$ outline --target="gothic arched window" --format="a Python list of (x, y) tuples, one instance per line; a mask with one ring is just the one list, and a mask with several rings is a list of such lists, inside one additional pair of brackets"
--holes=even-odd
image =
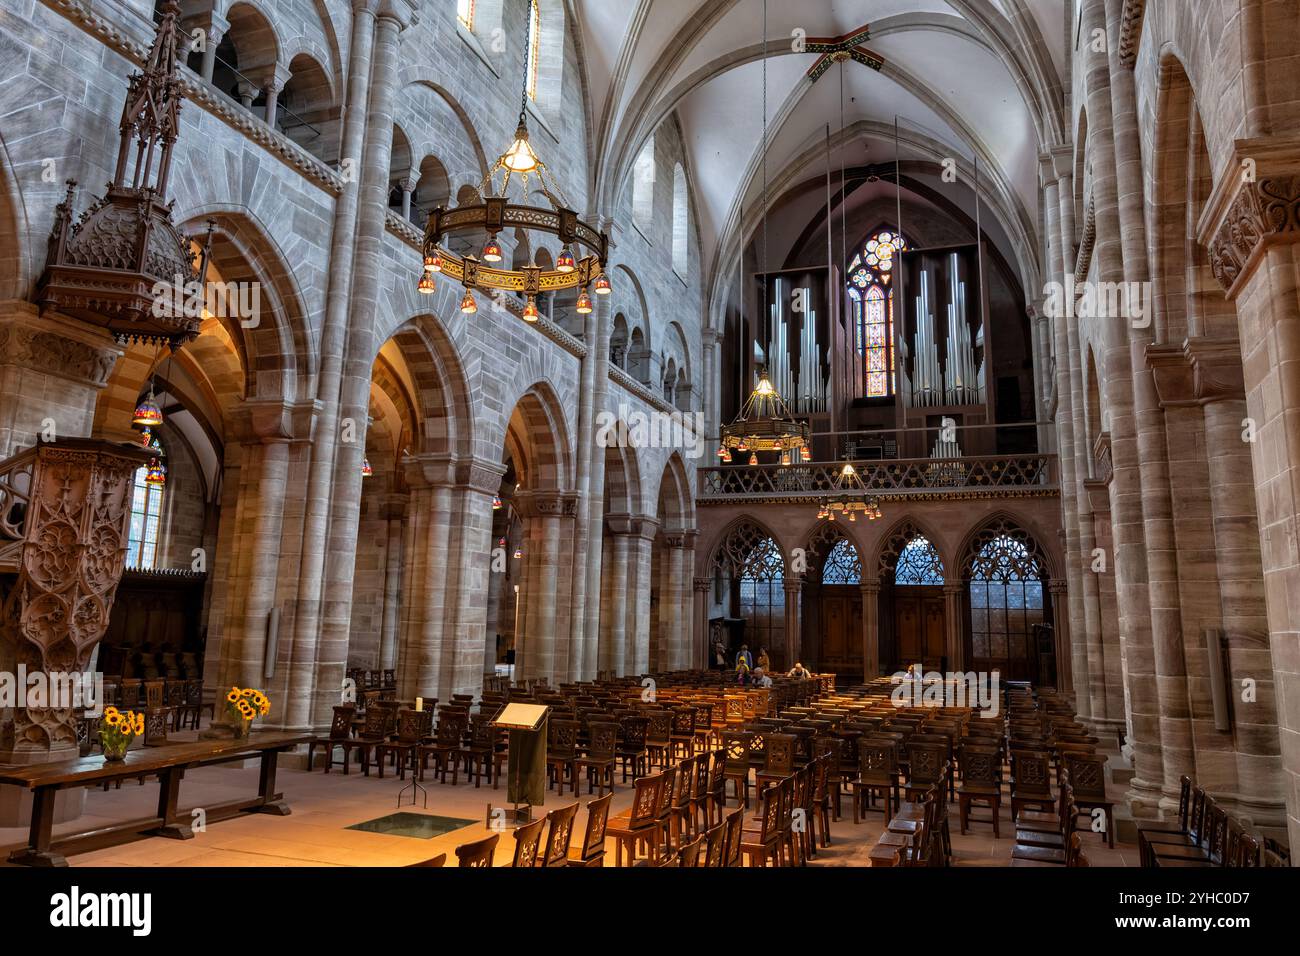
[(856, 550), (850, 541), (842, 537), (835, 544), (827, 555), (822, 571), (821, 578), (822, 584), (837, 585), (856, 585), (861, 583), (861, 564)]
[(146, 442), (157, 456), (148, 465), (137, 469), (134, 478), (130, 518), (128, 529), (128, 547), (126, 566), (135, 569), (153, 569), (157, 564), (166, 469), (162, 459), (165, 454), (157, 437), (149, 437), (146, 432)]
[(785, 646), (785, 622), (784, 559), (775, 541), (753, 522), (743, 521), (731, 529), (714, 554), (712, 565), (716, 585), (728, 616), (742, 618), (745, 622), (745, 638), (752, 650), (762, 647), (772, 648)]
[(893, 281), (899, 255), (909, 247), (906, 239), (899, 234), (883, 229), (872, 236), (848, 265), (850, 307), (854, 322), (855, 348), (862, 364), (865, 397), (887, 397), (895, 391), (894, 321), (895, 317)]
[(1043, 567), (1022, 538), (1003, 531), (988, 538), (972, 558), (969, 569), (969, 583), (972, 629), (972, 654), (978, 667), (988, 669), (1005, 667), (1013, 675), (1035, 658), (1032, 626), (1044, 623)]
[(928, 539), (921, 535), (910, 540), (899, 555), (894, 574), (894, 585), (913, 586), (925, 586), (944, 585), (944, 574), (941, 560), (936, 549)]

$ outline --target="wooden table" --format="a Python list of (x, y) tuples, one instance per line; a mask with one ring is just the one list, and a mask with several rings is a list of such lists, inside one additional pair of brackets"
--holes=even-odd
[[(186, 769), (237, 761), (261, 755), (259, 791), (256, 797), (202, 808), (206, 823), (229, 819), (245, 812), (289, 815), (289, 808), (275, 788), (278, 754), (312, 739), (306, 735), (259, 732), (243, 740), (210, 740), (129, 751), (123, 761), (108, 762), (100, 754), (57, 763), (0, 766), (0, 784), (16, 785), (34, 792), (28, 845), (10, 853), (11, 863), (34, 866), (67, 866), (65, 856), (131, 841), (147, 834), (178, 839), (193, 839), (192, 811), (178, 809), (180, 784)], [(157, 813), (153, 816), (94, 830), (52, 837), (52, 829), (57, 792), (145, 776), (157, 777), (159, 784)]]

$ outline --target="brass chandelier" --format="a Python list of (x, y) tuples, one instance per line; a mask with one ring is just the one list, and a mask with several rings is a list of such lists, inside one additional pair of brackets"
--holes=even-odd
[(793, 453), (798, 453), (802, 461), (811, 460), (810, 432), (808, 424), (794, 418), (784, 400), (771, 383), (766, 370), (760, 370), (758, 383), (735, 420), (723, 428), (718, 455), (727, 464), (733, 460), (732, 451), (749, 452), (748, 464), (758, 465), (757, 452), (780, 452), (780, 465), (791, 465)]
[[(612, 291), (606, 271), (609, 243), (608, 234), (581, 220), (565, 198), (563, 192), (530, 143), (526, 117), (529, 96), (526, 82), (514, 142), (496, 161), (478, 187), (481, 203), (434, 209), (428, 219), (423, 243), (424, 271), (418, 285), (419, 293), (432, 294), (436, 288), (435, 274), (441, 274), (461, 284), (465, 290), (460, 310), (467, 315), (478, 311), (472, 292), (478, 288), (516, 293), (527, 297), (523, 318), (531, 323), (539, 320), (536, 298), (539, 294), (581, 287), (575, 310), (585, 315), (593, 311), (590, 294), (607, 295)], [(534, 264), (511, 270), (500, 265), (504, 257), (497, 235), (506, 228), (541, 231), (557, 236), (563, 247), (553, 269), (544, 270)], [(481, 231), (488, 233), (480, 255), (456, 255), (443, 245), (445, 236)], [(551, 208), (511, 203), (508, 197), (511, 181), (518, 178), (522, 195), (528, 197), (530, 179), (536, 178), (538, 190), (548, 199)]]
[(843, 515), (851, 522), (855, 522), (860, 515), (870, 522), (883, 517), (877, 498), (868, 494), (864, 483), (851, 462), (846, 461), (837, 478), (831, 495), (822, 499), (819, 505), (818, 518), (822, 520), (836, 521), (837, 515)]

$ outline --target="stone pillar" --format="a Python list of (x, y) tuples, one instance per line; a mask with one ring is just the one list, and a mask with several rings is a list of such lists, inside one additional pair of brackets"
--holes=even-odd
[[(1110, 434), (1113, 475), (1110, 485), (1111, 528), (1114, 544), (1113, 565), (1124, 694), (1129, 700), (1155, 686), (1161, 720), (1155, 729), (1135, 719), (1131, 724), (1136, 765), (1129, 800), (1136, 812), (1160, 799), (1162, 784), (1168, 794), (1165, 767), (1176, 768), (1191, 758), (1191, 739), (1186, 717), (1185, 667), (1181, 656), (1168, 647), (1153, 647), (1142, 506), (1142, 493), (1131, 392), (1122, 387), (1132, 376), (1127, 327), (1133, 318), (1131, 309), (1100, 326), (1105, 348), (1098, 364), (1104, 387), (1105, 420), (1102, 426)], [(1109, 64), (1104, 52), (1085, 52), (1089, 143), (1099, 160), (1092, 163), (1096, 242), (1094, 252), (1095, 274), (1103, 284), (1125, 281), (1111, 104)], [(1106, 28), (1104, 0), (1086, 0), (1083, 17), (1085, 31)], [(1146, 737), (1152, 732), (1159, 733), (1159, 745)], [(1108, 718), (1120, 716), (1109, 708)], [(1076, 427), (1081, 419), (1076, 408)]]
[(567, 634), (561, 635), (559, 628), (559, 588), (561, 557), (560, 542), (565, 515), (572, 520), (575, 503), (571, 496), (556, 492), (525, 492), (516, 497), (517, 506), (524, 520), (526, 532), (525, 558), (528, 563), (527, 580), (526, 629), (524, 647), (516, 650), (517, 666), (521, 649), (523, 653), (523, 679), (546, 678), (553, 686), (559, 681), (568, 680)]
[(628, 588), (633, 600), (629, 600), (627, 634), (628, 646), (625, 655), (625, 674), (639, 675), (648, 671), (649, 661), (650, 586), (654, 544), (658, 531), (658, 522), (648, 517), (637, 518), (630, 538)]
[(879, 604), (880, 584), (878, 579), (867, 579), (860, 584), (862, 599), (862, 627), (864, 682), (868, 682), (880, 674), (879, 635)]
[(632, 548), (631, 529), (633, 520), (627, 515), (610, 514), (606, 519), (608, 530), (605, 539), (610, 558), (603, 577), (606, 588), (606, 596), (601, 621), (601, 647), (598, 659), (598, 670), (612, 672), (619, 677), (625, 673), (628, 649), (627, 633), (630, 620), (629, 607), (635, 599), (635, 593), (630, 585), (629, 561)]
[(1224, 176), (1207, 209), (1207, 244), (1214, 273), (1238, 311), (1248, 417), (1242, 424), (1243, 436), (1254, 438), (1251, 447), (1283, 765), (1290, 846), (1300, 846), (1300, 615), (1295, 608), (1300, 589), (1300, 548), (1295, 529), (1300, 517), (1300, 443), (1294, 438), (1300, 414), (1300, 389), (1294, 369), (1300, 368), (1300, 162), (1300, 143), (1293, 137), (1238, 142), (1235, 169), (1247, 158), (1255, 162), (1256, 178), (1244, 183), (1239, 176)]
[(575, 644), (574, 665), (576, 678), (586, 680), (595, 678), (599, 653), (601, 611), (597, 596), (600, 592), (602, 580), (603, 550), (600, 546), (604, 525), (606, 448), (595, 438), (601, 431), (596, 415), (605, 408), (609, 386), (610, 342), (613, 321), (612, 296), (593, 295), (596, 309), (588, 315), (589, 340), (588, 345), (593, 371), (592, 421), (579, 442), (580, 454), (584, 448), (589, 459), (585, 508), (579, 511), (577, 532), (580, 550), (575, 553), (586, 556), (574, 566), (575, 578), (586, 575), (584, 587), (574, 589), (574, 624), (572, 631)]
[(398, 185), (402, 195), (402, 200), (401, 213), (403, 218), (409, 221), (411, 220), (412, 204), (412, 195), (417, 185), (416, 181), (410, 178), (399, 181)]
[[(341, 682), (347, 667), (351, 621), (351, 604), (360, 511), (361, 486), (373, 362), (381, 343), (375, 341), (374, 305), (380, 293), (384, 269), (382, 250), (385, 241), (398, 40), (412, 13), (406, 0), (381, 0), (375, 19), (372, 70), (361, 164), (354, 253), (351, 263), (350, 322), (346, 320), (337, 393), (324, 398), (327, 403), (336, 403), (341, 421), (320, 429), (319, 445), (331, 448), (329, 504), (324, 529), (326, 551), (318, 600), (307, 602), (301, 618), (317, 618), (310, 668), (299, 668), (290, 705), (304, 709), (294, 713), (293, 727), (300, 718), (313, 728), (327, 726), (335, 700), (333, 689)], [(311, 643), (296, 627), (295, 638)]]
[[(308, 471), (304, 506), (301, 563), (291, 631), (281, 643), (286, 727), (312, 729), (321, 620), (321, 601), (325, 586), (325, 560), (330, 544), (328, 536), (333, 491), (334, 467), (340, 436), (340, 393), (344, 354), (352, 312), (350, 294), (356, 245), (360, 184), (345, 183), (335, 207), (324, 320), (321, 333), (317, 399), (321, 408)], [(374, 50), (376, 1), (354, 0), (349, 55), (347, 101), (352, 106), (345, 111), (340, 155), (346, 160), (360, 163), (364, 147)], [(384, 68), (391, 74), (391, 60)], [(413, 677), (406, 686), (415, 686)]]
[(456, 489), (453, 493), (453, 514), (446, 571), (448, 580), (444, 611), (447, 623), (443, 641), (443, 661), (438, 684), (440, 699), (446, 700), (456, 693), (480, 693), (488, 642), (486, 601), (492, 546), (492, 502), (506, 468), (499, 462), (477, 459), (458, 463), (456, 469)]
[(406, 549), (405, 538), (410, 493), (396, 493), (389, 496), (384, 505), (387, 528), (385, 555), (385, 574), (384, 597), (379, 658), (380, 670), (396, 669), (398, 656), (402, 584)]
[(693, 582), (693, 608), (692, 615), (694, 623), (692, 640), (693, 650), (691, 666), (696, 669), (708, 669), (712, 668), (711, 651), (709, 644), (709, 599), (713, 583), (711, 579), (706, 577), (694, 577)]
[(231, 606), (231, 624), (221, 647), (225, 682), (240, 686), (262, 687), (265, 682), (268, 621), (275, 605), (285, 501), (288, 496), (289, 447), (299, 434), (311, 432), (311, 409), (300, 409), (279, 401), (245, 401), (236, 420), (236, 431), (242, 434), (243, 449), (241, 475), (243, 493), (247, 498), (240, 510), (242, 538), (236, 581), (232, 582), (241, 596), (237, 606)]
[(206, 32), (206, 45), (202, 54), (201, 75), (204, 81), (211, 84), (213, 80), (217, 48), (229, 28), (229, 22), (214, 11), (210, 11), (192, 22), (187, 19), (187, 29), (200, 28)]
[[(1236, 804), (1234, 809), (1258, 826), (1285, 826), (1285, 798), (1276, 709), (1267, 702), (1278, 699), (1273, 676), (1254, 490), (1255, 482), (1248, 443), (1242, 440), (1247, 413), (1238, 343), (1189, 340), (1185, 346), (1205, 420), (1205, 447), (1222, 626), (1226, 644), (1229, 695), (1232, 712), (1231, 751), (1226, 754), (1211, 721), (1200, 724), (1212, 742), (1197, 741), (1196, 766), (1198, 783)], [(1191, 686), (1193, 702), (1210, 700), (1208, 681)], [(1203, 634), (1199, 640), (1189, 659), (1207, 654)], [(1243, 694), (1246, 681), (1252, 682), (1254, 694)]]
[(263, 88), (263, 92), (265, 96), (264, 123), (273, 130), (277, 129), (276, 124), (278, 105), (278, 97), (291, 76), (286, 68), (278, 66), (273, 71), (271, 78)]
[(1054, 580), (1049, 583), (1048, 588), (1052, 604), (1052, 620), (1056, 666), (1056, 681), (1058, 688), (1068, 689), (1073, 686), (1071, 670), (1072, 649), (1069, 631), (1069, 619), (1066, 581)]
[(447, 591), (452, 524), (460, 516), (454, 511), (453, 494), (455, 483), (454, 464), (444, 455), (410, 456), (404, 463), (410, 494), (409, 512), (411, 541), (405, 564), (407, 571), (402, 577), (402, 630), (399, 638), (398, 685), (401, 699), (438, 698), (448, 615)]
[(784, 667), (789, 670), (796, 661), (801, 660), (800, 601), (803, 583), (803, 575), (798, 573), (787, 573), (784, 579), (785, 615), (785, 658)]
[(948, 662), (948, 669), (954, 671), (965, 671), (963, 594), (965, 589), (965, 583), (959, 579), (946, 580), (943, 589), (945, 604), (945, 652)]

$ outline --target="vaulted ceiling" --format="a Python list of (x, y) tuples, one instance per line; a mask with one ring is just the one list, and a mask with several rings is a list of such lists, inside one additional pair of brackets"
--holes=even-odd
[[(706, 282), (717, 276), (751, 232), (761, 209), (765, 177), (770, 201), (781, 189), (826, 172), (828, 124), (831, 136), (830, 167), (894, 161), (896, 121), (903, 160), (955, 161), (958, 175), (973, 182), (977, 165), (981, 194), (1010, 237), (1018, 259), (1036, 256), (1038, 157), (1044, 146), (1063, 142), (1067, 0), (766, 0), (739, 0), (572, 0), (582, 34), (597, 161), (593, 183), (600, 206), (609, 209), (622, 189), (639, 146), (674, 110), (683, 130), (698, 217)], [(870, 25), (865, 49), (885, 60), (879, 72), (856, 62), (835, 65), (815, 82), (806, 75), (819, 55), (795, 50), (797, 39), (840, 36)], [(762, 167), (764, 33), (766, 40), (767, 163)]]

